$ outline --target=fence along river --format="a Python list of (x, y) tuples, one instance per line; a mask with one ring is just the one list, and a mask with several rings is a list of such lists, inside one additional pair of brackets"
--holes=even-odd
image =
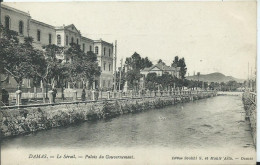
[(21, 150), (25, 148), (49, 148), (53, 147), (76, 148), (111, 147), (157, 147), (163, 147), (171, 149), (181, 148), (192, 149), (225, 148), (255, 151), (249, 125), (246, 121), (242, 102), (240, 96), (218, 96), (187, 103), (181, 103), (174, 106), (170, 106), (162, 109), (155, 109), (135, 114), (128, 114), (120, 116), (116, 118), (91, 122), (85, 122), (78, 125), (74, 125), (66, 127), (61, 127), (44, 131), (40, 131), (35, 133), (2, 140), (2, 155), (6, 150), (15, 149)]

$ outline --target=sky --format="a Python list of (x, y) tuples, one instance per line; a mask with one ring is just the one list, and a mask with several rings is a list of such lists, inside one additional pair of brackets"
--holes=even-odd
[(29, 2), (3, 3), (7, 5), (26, 12), (29, 11), (32, 18), (55, 26), (69, 25), (73, 23), (76, 27), (85, 36), (92, 39), (102, 39), (111, 43), (117, 41), (118, 66), (121, 58), (130, 57), (135, 51), (143, 57), (148, 57), (155, 64), (160, 59), (170, 66), (175, 56), (184, 57), (187, 65), (187, 75), (193, 75), (194, 72), (204, 74), (216, 72), (220, 72), (228, 76), (245, 79), (248, 77), (248, 63), (250, 73), (255, 70), (256, 56), (256, 2), (227, 2), (222, 2), (61, 2), (35, 3)]

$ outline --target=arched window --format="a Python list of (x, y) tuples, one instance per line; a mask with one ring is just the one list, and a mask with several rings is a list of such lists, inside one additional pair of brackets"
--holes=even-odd
[(24, 25), (23, 21), (19, 21), (19, 33), (22, 34), (23, 34), (24, 29)]
[(57, 35), (57, 44), (60, 45), (61, 43), (61, 36), (59, 35)]
[(71, 40), (71, 43), (74, 43), (74, 38), (72, 36)]
[(67, 40), (69, 40), (67, 34), (66, 37), (66, 44), (67, 46), (69, 41)]
[(49, 34), (49, 44), (52, 44), (52, 34)]
[(79, 43), (79, 41), (77, 37), (77, 46)]
[(109, 71), (111, 71), (111, 64), (109, 64)]
[(109, 56), (110, 58), (111, 51), (109, 48)]
[(37, 41), (40, 41), (41, 39), (41, 34), (40, 30), (37, 30)]
[(98, 46), (96, 46), (95, 49), (95, 54), (98, 54)]
[(92, 51), (92, 46), (90, 44), (89, 51)]
[(9, 16), (5, 16), (5, 28), (10, 29), (10, 17)]
[(83, 42), (83, 52), (85, 52), (85, 44)]
[(105, 57), (106, 50), (105, 46), (104, 49), (104, 55)]
[(104, 62), (103, 66), (104, 72), (106, 67), (106, 62)]

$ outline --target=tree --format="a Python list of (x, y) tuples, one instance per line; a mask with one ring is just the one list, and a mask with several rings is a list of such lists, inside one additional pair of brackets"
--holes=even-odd
[(157, 63), (160, 64), (158, 63), (162, 63), (164, 65), (166, 64), (161, 60), (163, 59), (159, 59)]
[(181, 58), (178, 63), (178, 67), (180, 67), (180, 75), (181, 79), (185, 79), (186, 71), (187, 73), (187, 68), (185, 63), (185, 59), (183, 58)]
[(142, 76), (140, 73), (141, 72), (137, 72), (134, 70), (130, 70), (127, 72), (126, 79), (130, 88), (137, 90), (138, 88), (138, 83), (140, 79)]
[(143, 68), (148, 68), (154, 65), (153, 64), (148, 58), (149, 57), (144, 57), (146, 58), (142, 58), (142, 62)]
[(153, 65), (151, 61), (147, 58), (149, 57), (143, 58), (139, 55), (139, 54), (135, 52), (131, 57), (127, 58), (126, 59), (125, 63), (128, 67), (129, 69), (127, 73), (125, 74), (126, 76), (125, 80), (126, 79), (130, 88), (134, 88), (137, 89), (138, 83), (141, 80), (138, 80), (142, 77), (140, 73), (140, 70), (145, 68), (147, 67), (151, 67)]
[(148, 73), (145, 79), (145, 87), (150, 90), (156, 90), (157, 78), (157, 74), (155, 73)]
[(95, 78), (95, 77), (99, 77), (101, 73), (101, 68), (98, 66), (97, 55), (91, 51), (88, 51), (86, 55), (84, 56), (83, 57), (84, 74), (84, 76), (88, 82), (88, 88), (90, 88), (93, 83), (93, 82)]
[(72, 83), (73, 87), (74, 88), (75, 88), (76, 82), (83, 81), (84, 83), (87, 79), (88, 83), (88, 88), (90, 88), (95, 78), (96, 77), (100, 76), (101, 72), (101, 70), (99, 66), (98, 67), (97, 56), (91, 51), (87, 52), (87, 54), (86, 54), (81, 50), (79, 45), (74, 43), (72, 43), (69, 49), (65, 51), (65, 55), (69, 58), (70, 58), (70, 62), (68, 62), (66, 63), (68, 70), (68, 76), (67, 81)]
[(210, 89), (213, 90), (215, 89), (215, 83), (213, 82), (211, 82), (209, 86)]
[(130, 70), (140, 70), (145, 68), (150, 67), (153, 65), (152, 62), (147, 58), (149, 57), (142, 58), (139, 54), (135, 52), (131, 57), (127, 58), (126, 59), (125, 63), (129, 66)]
[(187, 69), (186, 65), (185, 60), (184, 58), (179, 59), (178, 55), (177, 57), (176, 55), (171, 65), (173, 67), (180, 67), (180, 75), (181, 79), (185, 79), (185, 74), (186, 76)]
[(177, 67), (179, 63), (179, 57), (177, 56), (176, 55), (171, 65), (173, 68), (174, 66)]
[(158, 85), (159, 83), (162, 88), (162, 90), (169, 88), (168, 87), (173, 85), (174, 80), (173, 76), (167, 73), (164, 73), (164, 75), (163, 73), (161, 77), (160, 75), (157, 79)]
[(19, 39), (17, 37), (17, 32), (1, 27), (1, 32), (2, 36), (0, 46), (1, 46), (0, 53), (2, 64), (2, 69), (4, 74), (6, 74), (10, 75), (14, 78), (17, 83), (19, 87), (21, 87), (23, 79), (28, 79), (33, 77), (33, 69), (35, 65), (32, 56), (34, 53), (38, 53), (32, 48), (28, 47), (27, 43), (26, 42), (22, 44), (19, 43)]
[(55, 82), (59, 80), (65, 72), (62, 69), (62, 60), (57, 59), (56, 55), (62, 53), (63, 49), (64, 48), (54, 45), (48, 45), (43, 47), (43, 51), (34, 49), (32, 45), (33, 40), (34, 39), (30, 37), (26, 37), (24, 41), (24, 43), (26, 46), (29, 54), (32, 60), (33, 65), (31, 65), (32, 69), (34, 84), (35, 84), (41, 80), (43, 84), (42, 83), (42, 88), (43, 102), (46, 102), (45, 98), (48, 96), (48, 86), (53, 87)]

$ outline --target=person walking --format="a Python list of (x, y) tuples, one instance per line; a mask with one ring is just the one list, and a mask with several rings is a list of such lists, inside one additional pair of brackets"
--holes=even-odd
[(2, 88), (2, 101), (5, 106), (8, 106), (9, 104), (9, 94), (7, 90), (4, 89), (6, 88)]
[(53, 103), (55, 103), (55, 99), (57, 94), (57, 90), (54, 86), (53, 91)]
[(81, 96), (81, 100), (84, 101), (86, 100), (86, 95), (85, 88), (83, 88)]

